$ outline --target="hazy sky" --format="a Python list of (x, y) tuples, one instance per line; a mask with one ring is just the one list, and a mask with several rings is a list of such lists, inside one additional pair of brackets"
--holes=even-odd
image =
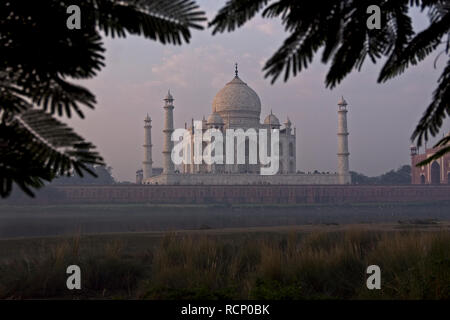
[[(350, 169), (370, 175), (377, 175), (394, 168), (409, 163), (410, 136), (419, 118), (429, 103), (439, 75), (442, 71), (445, 59), (438, 60), (438, 69), (434, 69), (433, 64), (436, 53), (418, 66), (411, 68), (403, 75), (382, 85), (375, 83), (381, 65), (375, 66), (367, 62), (361, 72), (354, 72), (333, 90), (325, 89), (324, 80), (328, 67), (316, 60), (307, 71), (285, 83), (281, 81), (273, 85), (263, 77), (262, 66), (281, 44), (287, 35), (278, 20), (264, 20), (258, 17), (237, 31), (211, 37), (211, 30), (194, 32), (191, 44), (179, 46), (167, 46), (139, 37), (129, 37), (125, 39), (106, 39), (106, 66), (95, 79), (81, 82), (96, 95), (98, 102), (95, 110), (85, 112), (86, 120), (74, 119), (67, 121), (84, 137), (95, 144), (109, 166), (113, 166), (113, 174), (119, 181), (135, 181), (135, 171), (142, 167), (144, 138), (143, 121), (148, 112), (153, 121), (152, 135), (154, 166), (161, 166), (163, 105), (163, 99), (169, 87), (175, 99), (174, 119), (176, 127), (183, 127), (192, 117), (197, 120), (211, 114), (213, 96), (234, 76), (234, 63), (239, 62), (239, 77), (258, 93), (262, 104), (261, 121), (272, 110), (283, 123), (288, 115), (297, 130), (297, 169), (305, 171), (336, 171), (337, 156), (337, 101), (342, 94), (349, 104), (348, 123), (349, 129)], [(197, 1), (210, 18), (225, 1), (213, 0)], [(423, 25), (423, 16), (415, 20), (418, 26)], [(447, 120), (443, 131), (450, 130)]]

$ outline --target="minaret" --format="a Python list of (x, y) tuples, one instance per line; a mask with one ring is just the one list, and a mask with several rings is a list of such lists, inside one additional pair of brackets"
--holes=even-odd
[(145, 125), (144, 124), (145, 136), (145, 142), (143, 146), (144, 148), (143, 174), (143, 181), (148, 178), (152, 177), (152, 151), (151, 130), (152, 126), (151, 125), (151, 119), (147, 113), (147, 116), (144, 121)]
[(288, 116), (285, 123), (284, 124), (286, 129), (286, 133), (289, 137), (291, 134), (291, 128), (292, 124)]
[(338, 103), (338, 151), (337, 155), (338, 157), (338, 168), (339, 184), (351, 184), (351, 179), (349, 171), (349, 161), (348, 138), (349, 134), (347, 128), (347, 103), (343, 97)]
[(163, 156), (163, 174), (170, 174), (174, 173), (174, 165), (171, 158), (171, 154), (173, 147), (173, 142), (171, 139), (172, 132), (174, 131), (173, 120), (173, 108), (174, 110), (173, 102), (174, 100), (169, 90), (167, 95), (164, 100), (165, 102), (164, 108), (165, 112), (163, 135), (164, 133)]

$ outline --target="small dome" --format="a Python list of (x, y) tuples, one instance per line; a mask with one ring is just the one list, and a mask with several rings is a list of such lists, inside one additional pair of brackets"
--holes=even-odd
[(221, 125), (224, 124), (222, 117), (216, 112), (213, 112), (208, 118), (207, 124), (217, 124)]
[(264, 124), (269, 125), (280, 126), (280, 123), (277, 117), (271, 112), (265, 119), (264, 122)]

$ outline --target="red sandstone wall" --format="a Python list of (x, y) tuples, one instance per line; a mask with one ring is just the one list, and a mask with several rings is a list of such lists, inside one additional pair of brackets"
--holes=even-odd
[[(426, 159), (428, 154), (429, 155), (433, 154), (437, 149), (430, 148), (432, 149), (426, 149), (426, 153), (413, 156), (411, 159), (412, 178), (411, 183), (414, 184), (421, 184), (421, 178), (420, 180), (421, 175), (424, 175), (426, 179), (426, 183), (428, 184), (430, 180), (429, 173), (426, 166), (416, 167), (416, 164)], [(443, 155), (443, 162), (441, 170), (443, 171), (443, 177), (441, 177), (441, 184), (450, 184), (449, 178), (450, 166), (450, 154)]]
[(46, 203), (167, 203), (252, 203), (256, 204), (287, 203), (291, 204), (300, 203), (349, 203), (372, 202), (425, 202), (446, 200), (450, 201), (450, 186), (441, 185), (437, 186), (426, 185), (404, 186), (323, 186), (300, 185), (296, 186), (269, 186), (265, 185), (257, 186), (165, 186), (148, 185), (144, 186), (137, 185), (135, 186), (67, 186), (53, 187), (59, 195), (57, 198), (47, 198), (42, 201)]

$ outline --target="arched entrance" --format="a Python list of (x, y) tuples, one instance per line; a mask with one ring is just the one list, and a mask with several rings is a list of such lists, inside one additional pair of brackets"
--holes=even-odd
[(425, 177), (426, 176), (422, 175), (420, 177), (420, 184), (425, 184)]
[(436, 161), (432, 163), (431, 168), (431, 184), (440, 184), (440, 166)]

